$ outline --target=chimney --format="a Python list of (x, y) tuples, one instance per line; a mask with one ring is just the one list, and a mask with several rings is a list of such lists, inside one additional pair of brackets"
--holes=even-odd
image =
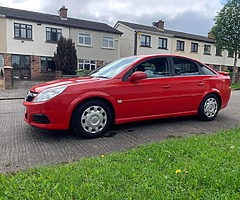
[(162, 20), (157, 21), (159, 22), (154, 22), (153, 25), (157, 28), (161, 30), (164, 30), (164, 21)]
[(68, 9), (63, 5), (60, 9), (59, 12), (60, 18), (63, 20), (67, 20), (67, 13)]

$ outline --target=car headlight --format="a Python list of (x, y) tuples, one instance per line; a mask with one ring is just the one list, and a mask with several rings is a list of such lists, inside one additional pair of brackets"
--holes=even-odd
[(67, 87), (68, 86), (59, 86), (61, 87), (56, 87), (44, 90), (37, 95), (33, 102), (43, 102), (49, 100), (54, 97), (62, 93)]

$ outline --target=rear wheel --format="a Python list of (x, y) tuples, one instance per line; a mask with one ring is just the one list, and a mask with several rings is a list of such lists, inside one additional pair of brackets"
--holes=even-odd
[(110, 109), (107, 104), (101, 101), (96, 100), (92, 100), (78, 106), (75, 110), (72, 117), (72, 127), (75, 132), (79, 135), (84, 138), (94, 138), (102, 136), (110, 127), (112, 123), (112, 114)]
[(220, 107), (218, 98), (213, 94), (209, 94), (211, 95), (207, 95), (202, 101), (199, 107), (198, 116), (199, 114), (200, 119), (206, 121), (210, 121), (216, 118), (217, 114), (218, 114), (219, 108)]

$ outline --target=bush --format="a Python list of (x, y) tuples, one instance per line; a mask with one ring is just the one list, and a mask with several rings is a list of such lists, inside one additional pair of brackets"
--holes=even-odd
[(75, 75), (75, 72), (77, 64), (77, 56), (76, 52), (75, 45), (72, 41), (72, 39), (67, 39), (63, 37), (62, 36), (58, 42), (57, 51), (56, 51), (54, 56), (56, 68), (56, 70), (61, 70), (63, 75)]

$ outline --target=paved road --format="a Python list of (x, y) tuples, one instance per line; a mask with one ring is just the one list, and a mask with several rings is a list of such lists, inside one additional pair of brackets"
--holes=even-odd
[(23, 122), (23, 111), (22, 100), (18, 99), (10, 100), (0, 100), (0, 173), (18, 170), (19, 169), (25, 169), (45, 164), (49, 164), (65, 162), (77, 160), (83, 157), (97, 156), (103, 154), (107, 154), (112, 152), (123, 151), (134, 147), (143, 144), (160, 141), (167, 138), (187, 136), (196, 133), (209, 133), (223, 129), (229, 129), (235, 127), (240, 127), (240, 91), (233, 91), (230, 103), (228, 107), (220, 112), (217, 118), (211, 122), (203, 122), (191, 117), (171, 119), (164, 119), (118, 126), (113, 129), (108, 136), (101, 138), (89, 140), (82, 139), (70, 132), (53, 132), (51, 133), (33, 128)]

